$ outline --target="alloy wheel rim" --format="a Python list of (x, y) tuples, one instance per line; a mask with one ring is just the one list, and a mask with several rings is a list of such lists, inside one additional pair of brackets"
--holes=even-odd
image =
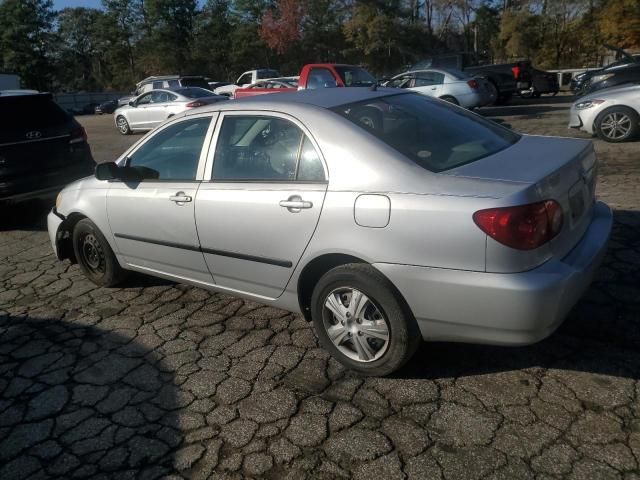
[(608, 138), (616, 140), (626, 137), (631, 129), (631, 118), (623, 113), (610, 113), (606, 115), (601, 123), (601, 129), (605, 136)]
[(389, 324), (382, 311), (369, 297), (359, 290), (349, 287), (342, 287), (332, 291), (325, 299), (323, 310), (323, 322), (326, 333), (333, 344), (342, 354), (355, 361), (366, 363), (372, 362), (382, 357), (388, 349), (390, 341)]
[(121, 117), (118, 120), (118, 124), (121, 131), (122, 132), (126, 132), (127, 128), (127, 123), (125, 119)]
[(81, 249), (85, 265), (92, 273), (104, 274), (105, 270), (104, 252), (96, 237), (92, 234), (86, 234), (82, 240), (82, 249)]

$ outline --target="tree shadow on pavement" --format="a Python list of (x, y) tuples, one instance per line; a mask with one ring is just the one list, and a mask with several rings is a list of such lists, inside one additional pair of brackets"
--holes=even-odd
[(0, 478), (7, 480), (33, 478), (81, 478), (94, 477), (100, 472), (116, 478), (153, 478), (175, 471), (172, 451), (183, 442), (176, 410), (184, 400), (177, 395), (172, 374), (167, 372), (160, 358), (152, 351), (153, 347), (133, 338), (135, 330), (103, 330), (77, 319), (72, 323), (56, 318), (37, 318), (0, 316)]
[(606, 256), (590, 288), (570, 313), (563, 325), (547, 339), (528, 347), (503, 347), (448, 343), (424, 343), (416, 355), (398, 374), (399, 378), (435, 379), (503, 372), (535, 367), (566, 370), (634, 379), (640, 378), (640, 211), (614, 211), (615, 221)]

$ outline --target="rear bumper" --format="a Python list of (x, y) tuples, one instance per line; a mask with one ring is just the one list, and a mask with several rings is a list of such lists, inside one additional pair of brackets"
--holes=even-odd
[(506, 345), (522, 345), (534, 343), (550, 335), (561, 323), (589, 286), (596, 270), (603, 259), (613, 222), (612, 212), (606, 204), (597, 202), (591, 224), (581, 240), (567, 256), (560, 260), (552, 260), (531, 271), (509, 274), (501, 274), (442, 269), (392, 264), (374, 264), (377, 268), (391, 280), (404, 296), (418, 322), (423, 338), (432, 341), (454, 341)]

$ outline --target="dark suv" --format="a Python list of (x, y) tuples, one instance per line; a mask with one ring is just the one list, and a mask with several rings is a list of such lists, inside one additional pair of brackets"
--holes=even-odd
[(5, 92), (0, 91), (0, 140), (0, 202), (49, 197), (68, 183), (93, 173), (95, 166), (83, 127), (70, 115), (61, 109), (53, 100), (50, 94), (39, 93)]

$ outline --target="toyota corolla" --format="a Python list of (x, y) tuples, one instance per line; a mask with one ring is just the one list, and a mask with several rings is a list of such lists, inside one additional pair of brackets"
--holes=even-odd
[(396, 89), (324, 89), (262, 96), (207, 106), (177, 115), (135, 144), (113, 163), (99, 164), (94, 177), (71, 184), (60, 193), (47, 225), (56, 256), (77, 262), (88, 278), (98, 285), (114, 286), (131, 270), (232, 294), (300, 313), (314, 324), (322, 345), (343, 365), (367, 375), (386, 375), (404, 365), (422, 340), (521, 345), (539, 341), (554, 331), (587, 288), (605, 251), (612, 225), (611, 209), (595, 199), (597, 164), (591, 141), (521, 135), (447, 102)]

